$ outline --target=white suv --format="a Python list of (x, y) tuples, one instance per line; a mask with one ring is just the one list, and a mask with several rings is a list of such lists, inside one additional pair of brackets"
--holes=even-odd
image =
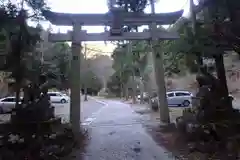
[[(0, 101), (0, 114), (11, 112), (13, 108), (14, 109), (15, 108), (16, 100), (16, 98), (14, 97), (4, 97), (6, 98), (1, 98)], [(22, 97), (20, 97), (20, 100), (19, 104), (21, 104)]]
[(70, 98), (69, 99), (69, 95), (68, 97), (67, 95), (60, 92), (48, 92), (48, 94), (50, 97), (50, 101), (53, 103), (68, 103)]
[(167, 92), (167, 98), (169, 107), (170, 106), (181, 106), (188, 107), (191, 103), (191, 102), (193, 95), (191, 92), (185, 91), (174, 91), (170, 92)]
[[(167, 97), (168, 106), (182, 106), (186, 107), (190, 106), (193, 94), (191, 92), (185, 91), (171, 91), (166, 93)], [(154, 97), (156, 98), (153, 98), (151, 102), (152, 102), (152, 106), (158, 106), (158, 97)]]

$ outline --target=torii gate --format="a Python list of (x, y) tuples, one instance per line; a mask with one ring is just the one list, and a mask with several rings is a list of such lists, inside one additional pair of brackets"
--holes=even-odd
[[(159, 31), (155, 29), (148, 32), (122, 32), (122, 26), (134, 26), (149, 25), (153, 24), (162, 25), (171, 24), (173, 23), (182, 16), (183, 10), (175, 12), (169, 13), (154, 14), (136, 13), (125, 12), (120, 8), (116, 8), (112, 7), (108, 13), (104, 14), (77, 14), (59, 13), (48, 11), (44, 11), (45, 18), (55, 25), (69, 26), (73, 26), (73, 31), (65, 34), (58, 33), (58, 34), (49, 34), (49, 40), (53, 42), (66, 41), (72, 41), (72, 52), (71, 71), (70, 86), (71, 92), (70, 96), (71, 100), (70, 105), (70, 120), (74, 130), (78, 133), (80, 126), (80, 63), (81, 41), (102, 41), (137, 40), (176, 39), (179, 37), (177, 33), (172, 33), (165, 31)], [(97, 26), (101, 25), (106, 26), (111, 26), (110, 31), (106, 31), (102, 33), (88, 33), (85, 31), (81, 30), (82, 25), (91, 26)], [(162, 109), (159, 111), (168, 111), (168, 106), (166, 103), (166, 95), (160, 97), (161, 104)], [(164, 82), (164, 75), (156, 79), (162, 78), (161, 82)], [(169, 121), (163, 118), (165, 117), (161, 117), (161, 121)], [(155, 58), (162, 58), (156, 54)], [(163, 91), (165, 95), (166, 90)], [(160, 64), (162, 68), (163, 64)], [(165, 88), (160, 86), (159, 88)]]

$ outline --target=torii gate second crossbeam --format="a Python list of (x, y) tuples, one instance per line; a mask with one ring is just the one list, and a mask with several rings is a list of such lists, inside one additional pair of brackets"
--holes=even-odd
[[(124, 32), (120, 35), (118, 36), (112, 36), (110, 32), (94, 33), (86, 33), (88, 32), (81, 30), (83, 31), (77, 32), (79, 33), (74, 33), (78, 42), (79, 40), (80, 42), (85, 41), (112, 41), (131, 40), (150, 40), (154, 37), (158, 38), (156, 39), (167, 40), (175, 39), (179, 38), (179, 36), (177, 32), (157, 31), (154, 34), (154, 35), (150, 32)], [(67, 33), (49, 34), (49, 40), (53, 42), (58, 42), (62, 41), (64, 42), (68, 41), (72, 41), (73, 33), (74, 32), (69, 32)]]

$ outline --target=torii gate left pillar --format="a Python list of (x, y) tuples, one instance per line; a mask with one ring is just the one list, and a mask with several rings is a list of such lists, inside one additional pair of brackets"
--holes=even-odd
[(72, 47), (71, 45), (72, 51), (71, 67), (70, 76), (70, 91), (71, 89), (70, 96), (71, 99), (70, 104), (70, 123), (71, 123), (73, 127), (72, 128), (74, 133), (79, 133), (80, 129), (80, 113), (81, 95), (81, 91), (80, 74), (81, 58), (80, 54), (82, 49), (81, 43), (82, 42), (78, 40), (78, 33), (81, 32), (81, 25), (77, 23), (74, 23), (73, 26), (72, 42)]

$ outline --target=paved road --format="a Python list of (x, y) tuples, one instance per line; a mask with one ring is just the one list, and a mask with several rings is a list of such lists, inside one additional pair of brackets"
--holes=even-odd
[[(83, 122), (83, 124), (88, 123), (89, 123), (90, 120), (94, 113), (98, 112), (98, 110), (105, 106), (100, 102), (91, 98), (88, 99), (88, 101), (84, 101), (82, 97), (81, 102), (81, 122)], [(66, 104), (54, 104), (55, 108), (55, 115), (58, 116), (62, 117), (62, 118), (64, 122), (69, 122), (70, 104), (68, 103)], [(86, 122), (87, 121), (89, 122)]]
[[(172, 159), (168, 153), (162, 148), (156, 144), (143, 127), (141, 123), (142, 121), (141, 116), (133, 111), (129, 104), (126, 104), (116, 100), (103, 100), (107, 104), (98, 110), (96, 114), (93, 114), (91, 123), (87, 125), (89, 132), (90, 140), (83, 155), (83, 159), (88, 160), (161, 160), (167, 160)], [(76, 155), (76, 160), (80, 159), (80, 155)]]
[[(101, 103), (100, 103), (93, 99), (89, 98), (89, 100), (84, 102), (82, 97), (81, 106), (81, 122), (84, 122), (82, 123), (88, 125), (90, 121), (91, 123), (91, 119), (90, 117), (100, 109), (105, 106)], [(69, 103), (63, 104), (57, 103), (52, 104), (55, 106), (55, 115), (61, 117), (64, 123), (65, 122), (69, 122), (70, 105)], [(8, 114), (4, 114), (0, 115), (0, 123), (3, 122), (8, 121), (10, 119), (10, 115)], [(88, 122), (85, 122), (86, 121)]]
[[(79, 153), (76, 153), (76, 157), (74, 159), (78, 160), (83, 156), (84, 160), (170, 160), (175, 159), (164, 149), (158, 145), (156, 143), (147, 132), (143, 126), (144, 120), (141, 115), (138, 114), (133, 111), (129, 104), (123, 103), (118, 100), (110, 100), (102, 99), (101, 103), (93, 99), (88, 99), (90, 100), (86, 102), (82, 101), (81, 116), (81, 120), (86, 127), (89, 131), (89, 142), (83, 155)], [(69, 104), (64, 105), (60, 104), (56, 106), (56, 115), (64, 117), (66, 121), (69, 119)]]

